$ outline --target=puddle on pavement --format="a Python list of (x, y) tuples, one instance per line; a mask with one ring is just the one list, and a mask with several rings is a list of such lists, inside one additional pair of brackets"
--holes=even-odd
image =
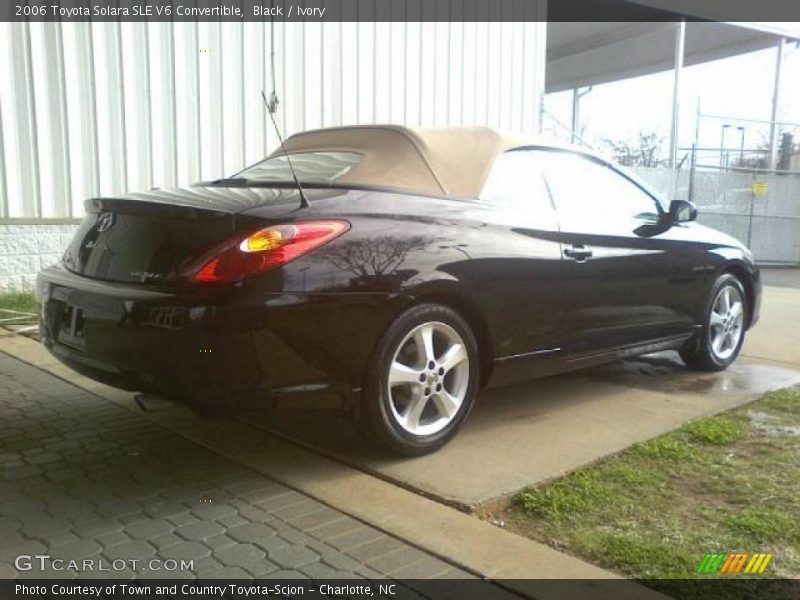
[(777, 424), (773, 422), (774, 418), (770, 415), (761, 411), (748, 411), (747, 415), (755, 429), (769, 436), (800, 436), (800, 426), (793, 426)]
[(645, 390), (670, 393), (688, 393), (704, 395), (726, 393), (757, 395), (768, 391), (791, 386), (800, 383), (800, 371), (775, 365), (760, 364), (739, 360), (724, 371), (713, 373), (701, 373), (689, 370), (685, 367), (676, 353), (660, 353), (617, 362), (574, 374), (575, 375), (612, 382), (618, 384)]

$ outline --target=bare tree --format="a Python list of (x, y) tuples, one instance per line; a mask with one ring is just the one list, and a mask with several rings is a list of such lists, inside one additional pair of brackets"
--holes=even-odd
[(636, 140), (614, 140), (604, 137), (603, 142), (612, 152), (615, 160), (625, 166), (657, 167), (661, 162), (660, 156), (664, 138), (655, 131), (640, 131)]
[(425, 238), (421, 236), (414, 236), (404, 239), (389, 235), (372, 238), (368, 241), (356, 240), (343, 243), (325, 255), (326, 259), (336, 267), (340, 269), (349, 271), (357, 277), (382, 276), (391, 274), (401, 266), (408, 253), (425, 247)]

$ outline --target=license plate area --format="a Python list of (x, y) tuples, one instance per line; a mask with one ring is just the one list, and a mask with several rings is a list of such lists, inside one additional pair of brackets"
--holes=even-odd
[(74, 304), (66, 303), (63, 308), (56, 336), (57, 343), (65, 345), (75, 349), (82, 350), (85, 348), (85, 325), (86, 319), (84, 310)]

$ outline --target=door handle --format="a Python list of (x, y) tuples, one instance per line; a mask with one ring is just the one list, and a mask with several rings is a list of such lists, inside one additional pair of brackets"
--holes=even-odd
[(581, 245), (575, 245), (564, 250), (564, 255), (571, 258), (577, 262), (584, 262), (594, 254), (591, 249)]

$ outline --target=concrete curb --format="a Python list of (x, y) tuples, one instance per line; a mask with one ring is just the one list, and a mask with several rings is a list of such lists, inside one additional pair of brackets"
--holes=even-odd
[(660, 594), (633, 582), (623, 582), (606, 590), (597, 586), (597, 579), (620, 579), (617, 575), (439, 503), (235, 421), (214, 422), (202, 419), (185, 409), (177, 408), (151, 413), (141, 413), (132, 394), (100, 384), (73, 372), (53, 358), (38, 342), (22, 337), (0, 338), (0, 350), (18, 359), (151, 420), (182, 436), (310, 496), (372, 526), (465, 569), (493, 580), (505, 580), (514, 591), (538, 598), (562, 597), (563, 591), (549, 579), (584, 580), (585, 594), (595, 598), (665, 598)]

